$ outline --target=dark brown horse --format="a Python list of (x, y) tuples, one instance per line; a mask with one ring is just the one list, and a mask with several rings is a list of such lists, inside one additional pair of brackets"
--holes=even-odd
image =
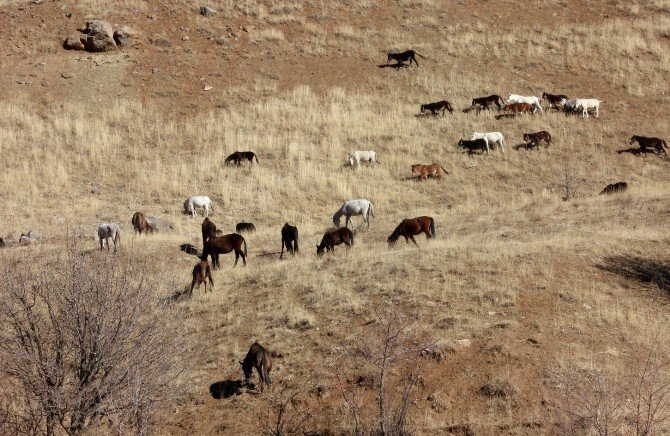
[(298, 251), (298, 228), (285, 223), (281, 230), (282, 242), (282, 247), (280, 257), (280, 259), (283, 258), (284, 250), (285, 246), (288, 252), (293, 255)]
[(546, 100), (549, 104), (550, 109), (552, 108), (559, 109), (559, 105), (561, 105), (562, 100), (568, 100), (568, 99), (567, 95), (555, 95), (544, 92), (542, 95), (542, 99)]
[(239, 362), (242, 368), (245, 378), (245, 383), (248, 383), (249, 378), (252, 376), (254, 367), (258, 373), (260, 382), (261, 392), (264, 390), (264, 384), (271, 385), (271, 382), (269, 374), (272, 367), (272, 359), (270, 353), (256, 341), (251, 346), (243, 361)]
[(421, 233), (425, 233), (427, 238), (434, 238), (436, 234), (434, 221), (433, 217), (423, 216), (415, 218), (405, 219), (400, 223), (389, 237), (387, 241), (389, 244), (393, 244), (398, 240), (400, 236), (404, 237), (407, 243), (411, 240), (414, 244), (418, 246), (413, 236)]
[(477, 115), (482, 109), (490, 110), (489, 107), (490, 105), (495, 104), (500, 111), (504, 103), (503, 99), (498, 95), (491, 95), (489, 96), (476, 98), (472, 100), (471, 106), (477, 108)]
[(542, 131), (538, 132), (532, 133), (527, 133), (523, 135), (523, 143), (531, 147), (536, 147), (539, 151), (539, 145), (541, 141), (546, 141), (546, 146), (544, 147), (549, 147), (551, 140), (551, 135), (546, 131)]
[(636, 142), (639, 144), (640, 148), (644, 150), (649, 149), (654, 149), (660, 154), (661, 152), (667, 156), (667, 153), (664, 148), (668, 148), (666, 141), (659, 138), (653, 137), (646, 137), (635, 135), (631, 137), (630, 143), (631, 145)]
[(210, 286), (210, 291), (214, 284), (211, 273), (211, 267), (210, 263), (206, 260), (202, 260), (195, 265), (192, 272), (192, 283), (189, 292), (189, 298), (191, 298), (193, 290), (196, 285), (200, 288), (200, 285), (204, 283), (205, 287), (205, 294), (207, 291), (207, 280), (209, 280)]
[(205, 245), (207, 241), (211, 238), (216, 237), (217, 227), (213, 222), (206, 217), (203, 221), (201, 228), (202, 232), (203, 246)]
[(135, 212), (132, 217), (131, 222), (134, 228), (137, 233), (142, 234), (142, 232), (148, 233), (154, 231), (154, 229), (148, 222), (142, 212)]
[(600, 193), (600, 195), (602, 195), (618, 193), (622, 192), (626, 190), (628, 186), (626, 182), (616, 182), (618, 183), (608, 184)]
[(387, 63), (389, 63), (394, 59), (398, 65), (404, 65), (404, 61), (409, 61), (409, 66), (414, 62), (418, 68), (419, 65), (415, 56), (424, 57), (417, 53), (413, 50), (408, 50), (403, 52), (397, 53), (388, 53), (387, 58)]
[(202, 252), (201, 260), (206, 260), (208, 255), (212, 257), (212, 264), (215, 269), (219, 267), (219, 254), (225, 254), (235, 251), (235, 262), (234, 266), (236, 266), (240, 257), (242, 257), (244, 266), (246, 266), (247, 246), (246, 242), (241, 235), (233, 233), (231, 234), (210, 238), (204, 245), (203, 254)]
[(420, 110), (421, 114), (426, 113), (424, 112), (430, 111), (433, 115), (437, 115), (441, 111), (443, 116), (445, 115), (445, 111), (450, 111), (448, 112), (453, 113), (453, 109), (449, 101), (440, 101), (435, 103), (423, 104), (421, 105)]
[(329, 251), (334, 250), (335, 246), (339, 245), (343, 243), (348, 247), (351, 247), (354, 243), (354, 234), (348, 227), (341, 227), (337, 229), (333, 228), (328, 230), (324, 233), (321, 243), (317, 247), (317, 255), (323, 255), (324, 250)]
[(258, 164), (259, 163), (257, 157), (254, 152), (248, 151), (240, 152), (242, 151), (236, 151), (227, 157), (224, 162), (227, 165), (232, 162), (241, 167), (242, 160), (248, 160), (252, 165), (254, 158)]

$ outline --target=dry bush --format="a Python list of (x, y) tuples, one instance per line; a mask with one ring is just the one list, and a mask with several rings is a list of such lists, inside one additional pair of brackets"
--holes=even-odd
[(267, 414), (261, 422), (260, 434), (268, 436), (277, 436), (290, 435), (304, 433), (304, 431), (309, 425), (312, 418), (312, 413), (308, 406), (304, 397), (309, 388), (308, 384), (305, 383), (299, 384), (283, 386), (277, 391), (269, 393), (264, 399), (267, 404)]
[(175, 360), (180, 355), (176, 332), (170, 326), (175, 324), (168, 307), (158, 307), (153, 303), (150, 290), (139, 269), (131, 262), (127, 264), (117, 258), (81, 255), (74, 246), (64, 253), (43, 256), (41, 265), (5, 262), (0, 272), (2, 283), (2, 296), (0, 300), (0, 324), (4, 327), (0, 335), (0, 357), (3, 386), (0, 399), (5, 411), (14, 417), (13, 421), (4, 423), (6, 431), (52, 435), (60, 432), (59, 428), (71, 435), (81, 434), (88, 429), (110, 426), (121, 434), (134, 431), (140, 434), (146, 433), (152, 415), (160, 405), (173, 399), (176, 392), (174, 379), (179, 373)]

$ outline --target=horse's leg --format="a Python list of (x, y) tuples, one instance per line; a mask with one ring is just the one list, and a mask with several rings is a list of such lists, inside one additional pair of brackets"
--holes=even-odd
[[(285, 243), (284, 239), (282, 239), (281, 247), (281, 251), (280, 258), (281, 259), (283, 258)], [(291, 251), (288, 248), (287, 246), (287, 251)]]
[(105, 242), (107, 246), (108, 250), (108, 252), (110, 251), (109, 238), (107, 235), (105, 238)]
[(243, 266), (247, 267), (246, 266), (246, 256), (243, 250), (240, 250), (240, 254), (242, 258), (243, 262)]
[(409, 235), (409, 237), (413, 243), (417, 246), (418, 246), (418, 245), (413, 236), (414, 235)]

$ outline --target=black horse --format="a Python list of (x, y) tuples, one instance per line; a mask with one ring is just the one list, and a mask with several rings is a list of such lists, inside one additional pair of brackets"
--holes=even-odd
[(253, 164), (254, 158), (259, 164), (257, 156), (253, 152), (249, 151), (239, 152), (241, 151), (237, 151), (229, 155), (225, 160), (226, 166), (232, 162), (240, 166), (242, 161), (246, 160)]
[(400, 65), (404, 64), (404, 62), (409, 61), (409, 65), (411, 65), (413, 61), (418, 67), (419, 65), (417, 61), (415, 56), (424, 57), (413, 50), (408, 50), (403, 52), (397, 53), (388, 53), (387, 58), (387, 64), (394, 60)]
[(287, 252), (293, 255), (299, 251), (298, 246), (298, 228), (285, 223), (281, 230), (282, 244), (280, 259), (283, 259), (284, 249), (286, 247)]

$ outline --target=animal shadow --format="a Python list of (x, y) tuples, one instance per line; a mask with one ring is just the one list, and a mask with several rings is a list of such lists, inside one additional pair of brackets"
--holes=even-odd
[[(521, 150), (519, 149), (532, 150), (536, 148), (536, 147), (531, 143), (520, 143), (520, 144), (513, 146), (514, 150)], [(539, 147), (537, 147), (538, 151), (539, 149)]]
[(660, 155), (657, 151), (657, 150), (649, 148), (631, 148), (627, 149), (617, 150), (617, 154), (628, 153), (637, 156), (649, 154), (655, 154)]
[(409, 65), (408, 64), (400, 63), (396, 63), (394, 64), (382, 64), (378, 65), (378, 68), (395, 68), (397, 71), (404, 67), (409, 69)]
[(221, 381), (211, 384), (209, 388), (210, 394), (213, 398), (218, 400), (235, 396), (240, 395), (244, 392), (243, 388), (247, 388), (251, 391), (255, 386), (251, 383), (245, 385), (242, 380), (224, 380), (226, 381)]
[(495, 119), (498, 120), (506, 118), (513, 118), (517, 116), (519, 114), (515, 113), (510, 113), (508, 114), (503, 114), (497, 115), (496, 114)]
[(649, 259), (638, 256), (630, 255), (618, 255), (605, 258), (604, 263), (595, 266), (601, 270), (608, 272), (617, 274), (628, 279), (644, 283), (650, 283), (655, 285), (664, 291), (670, 293), (670, 265), (657, 260)]

